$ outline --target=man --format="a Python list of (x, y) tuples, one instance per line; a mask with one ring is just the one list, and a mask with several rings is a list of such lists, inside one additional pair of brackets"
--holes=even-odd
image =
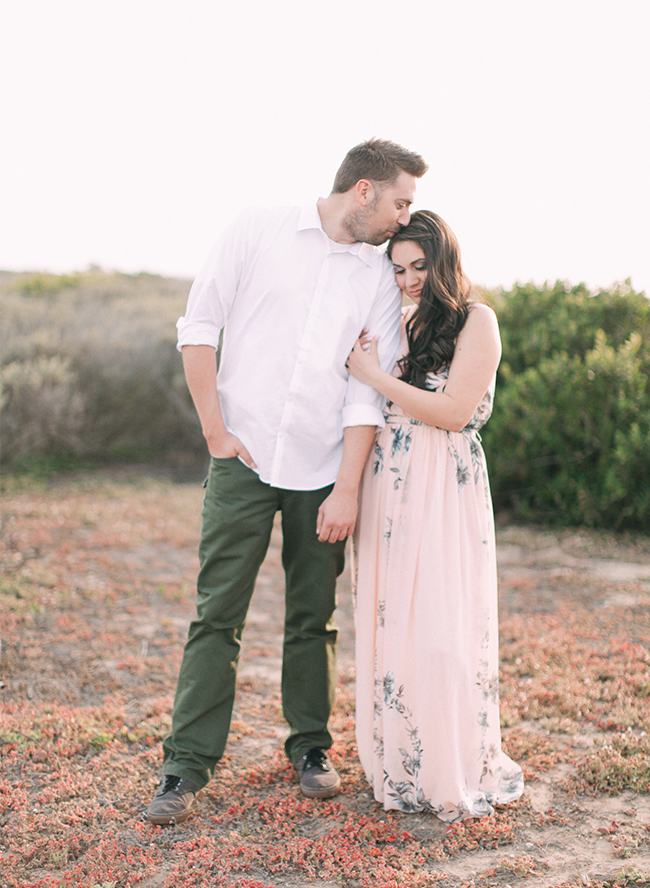
[[(376, 248), (408, 221), (416, 180), (428, 169), (421, 157), (389, 141), (371, 140), (350, 150), (337, 174), (332, 193), (310, 208), (250, 209), (220, 239), (191, 289), (186, 315), (177, 323), (185, 373), (212, 459), (204, 506), (199, 556), (197, 617), (190, 627), (175, 698), (171, 732), (164, 742), (163, 780), (146, 813), (150, 823), (166, 824), (184, 821), (199, 790), (208, 782), (225, 747), (230, 724), (241, 635), (257, 573), (267, 551), (275, 513), (281, 510), (286, 597), (282, 682), (283, 711), (291, 729), (284, 748), (300, 776), (301, 791), (310, 797), (327, 798), (339, 792), (340, 780), (326, 753), (333, 742), (327, 726), (336, 686), (334, 609), (336, 579), (343, 570), (345, 540), (356, 524), (358, 482), (378, 424), (383, 425), (381, 396), (347, 375), (346, 358), (363, 328), (379, 338), (380, 359), (387, 370), (393, 365), (398, 347), (400, 299), (389, 260)], [(223, 328), (223, 341), (217, 378), (216, 353)]]

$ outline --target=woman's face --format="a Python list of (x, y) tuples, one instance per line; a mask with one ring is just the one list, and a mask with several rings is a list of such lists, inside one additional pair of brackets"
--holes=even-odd
[(414, 302), (418, 305), (424, 283), (427, 277), (427, 270), (424, 252), (418, 244), (412, 241), (397, 241), (392, 248), (392, 260), (397, 283), (401, 290)]

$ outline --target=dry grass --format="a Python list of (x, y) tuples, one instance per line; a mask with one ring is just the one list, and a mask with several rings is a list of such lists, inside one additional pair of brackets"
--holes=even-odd
[(176, 346), (176, 321), (184, 309), (190, 282), (143, 274), (130, 275), (93, 270), (75, 275), (24, 274), (0, 277), (0, 303), (3, 329), (1, 356), (3, 386), (0, 400), (3, 463), (14, 467), (55, 456), (99, 458), (111, 455), (176, 452), (194, 454), (203, 447), (196, 415), (191, 407)]

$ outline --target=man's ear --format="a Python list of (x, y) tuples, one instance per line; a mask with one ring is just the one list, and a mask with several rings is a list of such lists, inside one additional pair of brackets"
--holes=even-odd
[(368, 179), (359, 179), (354, 188), (354, 194), (360, 206), (368, 206), (372, 201), (374, 197), (374, 186)]

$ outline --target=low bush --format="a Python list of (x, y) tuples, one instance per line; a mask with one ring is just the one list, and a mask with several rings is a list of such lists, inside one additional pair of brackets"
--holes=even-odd
[[(484, 435), (496, 507), (526, 520), (625, 529), (648, 529), (650, 517), (650, 302), (627, 283), (593, 293), (582, 285), (572, 287), (560, 282), (552, 286), (522, 285), (488, 294), (499, 315), (504, 347), (494, 412)], [(175, 323), (185, 306), (189, 283), (145, 274), (130, 276), (93, 269), (69, 275), (0, 273), (3, 324), (2, 383), (2, 460), (10, 468), (47, 461), (63, 466), (71, 458), (162, 458), (175, 463), (205, 465), (206, 453), (199, 423), (186, 387), (176, 343)]]
[(650, 526), (650, 386), (650, 302), (626, 284), (592, 294), (582, 286), (570, 288), (559, 282), (554, 287), (519, 286), (510, 291), (492, 294), (500, 319), (504, 348), (493, 417), (486, 427), (484, 437), (496, 506), (512, 509), (520, 518), (551, 523), (641, 529)]
[(46, 456), (68, 454), (80, 457), (102, 458), (127, 455), (136, 459), (151, 455), (206, 454), (200, 428), (183, 378), (182, 363), (176, 348), (175, 322), (184, 309), (189, 283), (142, 274), (133, 276), (93, 270), (72, 275), (30, 274), (5, 276), (2, 297), (3, 330), (2, 377), (2, 457), (4, 465), (15, 468)]

